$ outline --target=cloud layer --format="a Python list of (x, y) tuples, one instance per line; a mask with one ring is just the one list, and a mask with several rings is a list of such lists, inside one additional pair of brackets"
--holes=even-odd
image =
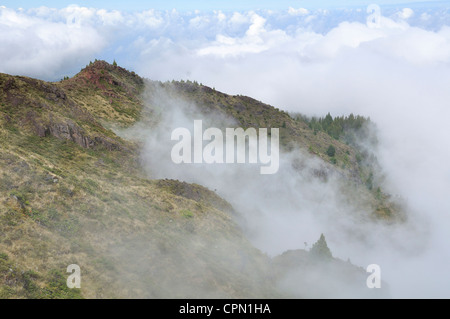
[[(384, 17), (379, 30), (369, 30), (366, 24), (368, 14), (365, 8), (348, 8), (331, 10), (290, 7), (281, 11), (264, 10), (240, 12), (223, 12), (219, 10), (210, 12), (192, 11), (188, 12), (148, 10), (135, 12), (89, 8), (72, 5), (62, 9), (42, 7), (25, 10), (0, 7), (0, 38), (3, 44), (0, 53), (0, 72), (29, 75), (56, 81), (61, 76), (74, 74), (91, 59), (100, 58), (111, 60), (115, 58), (124, 66), (143, 73), (151, 78), (164, 80), (175, 78), (202, 77), (212, 85), (216, 84), (205, 69), (219, 63), (230, 67), (235, 74), (236, 65), (247, 64), (246, 58), (252, 60), (257, 56), (257, 60), (276, 59), (313, 60), (331, 58), (346, 48), (355, 48), (379, 38), (389, 38), (385, 41), (377, 41), (374, 45), (387, 52), (394, 51), (394, 55), (417, 61), (448, 61), (448, 29), (445, 28), (450, 12), (446, 7), (383, 8), (381, 12)], [(235, 89), (224, 84), (223, 90)]]

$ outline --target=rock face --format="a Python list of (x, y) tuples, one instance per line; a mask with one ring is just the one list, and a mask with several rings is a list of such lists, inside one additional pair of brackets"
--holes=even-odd
[(51, 117), (47, 124), (35, 111), (29, 111), (26, 115), (25, 124), (30, 126), (34, 134), (42, 138), (52, 136), (62, 140), (70, 140), (84, 148), (94, 148), (97, 146), (104, 146), (108, 151), (119, 150), (125, 150), (125, 148), (112, 139), (105, 136), (98, 136), (92, 137), (81, 127), (73, 121), (69, 119), (60, 120), (56, 120)]
[(85, 131), (71, 120), (67, 120), (64, 122), (51, 124), (48, 129), (45, 129), (44, 137), (47, 131), (50, 135), (59, 139), (68, 140), (72, 141), (84, 148), (94, 148), (99, 146), (103, 146), (105, 148), (109, 151), (119, 150), (122, 151), (126, 151), (127, 149), (112, 139), (104, 136), (99, 136), (91, 137), (87, 135)]
[(51, 135), (57, 138), (61, 139), (70, 140), (74, 142), (82, 147), (87, 148), (91, 148), (95, 145), (94, 141), (85, 135), (82, 128), (81, 128), (73, 122), (67, 119), (67, 122), (55, 123), (50, 126), (48, 130)]

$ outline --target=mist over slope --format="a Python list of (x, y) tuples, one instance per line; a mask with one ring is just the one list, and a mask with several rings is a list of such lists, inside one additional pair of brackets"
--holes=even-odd
[[(340, 236), (351, 236), (364, 237), (365, 230), (359, 233), (357, 225), (344, 225), (354, 219), (359, 223), (365, 221), (372, 225), (374, 219), (401, 219), (402, 215), (399, 209), (387, 194), (367, 188), (366, 182), (370, 175), (362, 162), (355, 159), (360, 156), (360, 152), (322, 132), (316, 133), (302, 120), (295, 120), (285, 113), (255, 100), (244, 97), (224, 95), (193, 83), (149, 83), (147, 105), (161, 120), (156, 129), (150, 129), (144, 134), (138, 131), (143, 129), (140, 125), (130, 128), (129, 136), (143, 136), (145, 143), (142, 158), (150, 173), (159, 177), (177, 178), (205, 185), (221, 194), (249, 219), (246, 224), (251, 233), (257, 233), (258, 240), (268, 242), (262, 249), (272, 255), (280, 253), (287, 249), (299, 248), (299, 244), (311, 241), (319, 236), (321, 231), (342, 233)], [(176, 127), (185, 127), (193, 130), (194, 119), (203, 119), (205, 127), (280, 127), (282, 150), (279, 172), (273, 175), (265, 176), (260, 174), (258, 165), (242, 164), (237, 165), (217, 164), (175, 164), (168, 160), (173, 143), (169, 142), (169, 135)], [(333, 157), (326, 155), (326, 149), (333, 144), (337, 150)], [(352, 229), (351, 235), (340, 227)], [(311, 226), (318, 222), (317, 228)]]
[[(396, 268), (384, 269), (393, 263), (422, 257), (430, 243), (430, 225), (403, 197), (386, 194), (384, 189), (390, 187), (383, 169), (377, 161), (366, 163), (357, 159), (363, 150), (379, 155), (378, 149), (366, 140), (359, 141), (360, 147), (356, 149), (321, 132), (314, 132), (302, 118), (295, 120), (285, 113), (269, 107), (264, 114), (265, 105), (258, 101), (239, 96), (227, 96), (193, 82), (173, 82), (169, 83), (149, 83), (147, 90), (147, 107), (162, 120), (156, 128), (145, 132), (140, 124), (125, 131), (124, 135), (140, 136), (145, 144), (141, 157), (150, 174), (160, 177), (179, 178), (188, 181), (202, 184), (214, 189), (238, 210), (245, 212), (239, 221), (252, 242), (263, 251), (273, 256), (290, 249), (297, 249), (310, 246), (322, 232), (326, 233), (333, 252), (344, 261), (348, 258), (360, 265), (379, 263), (386, 272), (401, 282), (409, 280)], [(170, 156), (171, 143), (158, 143), (165, 138), (168, 142), (170, 132), (177, 127), (193, 128), (193, 120), (201, 118), (206, 122), (205, 126), (223, 127), (227, 125), (244, 127), (277, 125), (286, 129), (281, 129), (282, 150), (279, 171), (276, 175), (261, 176), (256, 166), (248, 165), (174, 164), (164, 159)], [(330, 143), (336, 147), (336, 164), (325, 152)], [(367, 181), (372, 172), (376, 174), (376, 186), (369, 191)]]
[[(1, 223), (2, 297), (49, 298), (160, 297), (339, 297), (342, 285), (346, 287), (345, 297), (386, 297), (387, 291), (375, 292), (365, 286), (366, 272), (351, 263), (366, 267), (382, 249), (395, 253), (399, 259), (404, 255), (415, 255), (427, 244), (426, 227), (420, 229), (402, 202), (385, 192), (382, 177), (375, 188), (368, 187), (367, 181), (371, 175), (381, 173), (360, 159), (361, 151), (323, 132), (314, 132), (307, 122), (256, 100), (242, 96), (231, 96), (194, 82), (162, 83), (143, 79), (134, 73), (102, 61), (94, 61), (74, 77), (55, 83), (1, 74), (1, 118), (2, 150)], [(194, 119), (203, 119), (205, 127), (280, 127), (280, 171), (273, 175), (260, 175), (258, 165), (174, 165), (170, 159), (171, 133), (175, 127), (191, 127)], [(72, 263), (81, 265), (83, 273), (83, 287), (77, 296), (64, 285), (65, 268)], [(308, 251), (321, 233), (325, 234), (334, 257), (352, 261), (314, 259)], [(295, 289), (287, 284), (295, 279), (312, 288)], [(288, 250), (295, 251), (277, 259), (271, 258)], [(335, 154), (326, 153), (330, 146), (334, 146)], [(328, 275), (333, 270), (333, 279)]]
[[(294, 8), (271, 15), (266, 12), (253, 12), (225, 15), (224, 24), (217, 21), (220, 13), (212, 14), (197, 27), (213, 32), (214, 36), (204, 41), (184, 41), (172, 36), (173, 41), (140, 41), (140, 60), (134, 64), (142, 75), (151, 75), (157, 79), (187, 78), (209, 84), (224, 92), (247, 95), (290, 112), (299, 112), (309, 116), (323, 116), (329, 112), (335, 117), (352, 113), (368, 116), (377, 124), (379, 143), (375, 153), (386, 175), (385, 191), (404, 201), (413, 226), (406, 232), (396, 232), (396, 241), (410, 247), (408, 256), (398, 254), (394, 245), (375, 229), (369, 228), (366, 232), (375, 238), (372, 246), (357, 256), (368, 256), (359, 263), (376, 262), (383, 266), (383, 274), (393, 285), (394, 296), (427, 298), (432, 297), (449, 297), (450, 278), (446, 270), (450, 264), (450, 251), (447, 247), (450, 225), (448, 221), (450, 183), (448, 165), (450, 154), (447, 147), (450, 131), (447, 121), (449, 115), (450, 51), (449, 4), (444, 1), (438, 3), (381, 7), (380, 24), (374, 27), (367, 23), (367, 8), (345, 8), (338, 12), (331, 10), (305, 10)], [(242, 32), (229, 31), (238, 21), (242, 23)]]

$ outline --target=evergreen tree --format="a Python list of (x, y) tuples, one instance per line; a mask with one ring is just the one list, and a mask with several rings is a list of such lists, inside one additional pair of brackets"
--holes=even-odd
[(319, 239), (316, 243), (315, 242), (310, 250), (311, 255), (316, 258), (325, 259), (331, 259), (332, 257), (331, 251), (328, 247), (326, 242), (325, 237), (322, 233)]
[(322, 125), (325, 130), (327, 131), (329, 127), (330, 127), (333, 122), (333, 119), (330, 113), (328, 113), (322, 121)]
[(333, 157), (334, 156), (336, 151), (334, 146), (330, 145), (327, 150), (326, 152), (329, 157)]

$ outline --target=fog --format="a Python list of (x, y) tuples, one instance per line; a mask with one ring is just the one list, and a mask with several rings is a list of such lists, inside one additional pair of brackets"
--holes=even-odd
[[(257, 248), (273, 257), (291, 249), (300, 249), (309, 248), (319, 237), (321, 233), (325, 233), (330, 247), (334, 256), (346, 260), (350, 258), (354, 264), (365, 267), (373, 263), (380, 264), (383, 270), (383, 280), (389, 282), (395, 297), (406, 296), (410, 289), (402, 290), (410, 279), (408, 263), (421, 261), (428, 248), (432, 246), (429, 222), (412, 203), (408, 202), (404, 209), (409, 216), (407, 222), (397, 225), (388, 225), (384, 223), (376, 223), (368, 217), (372, 211), (366, 201), (367, 193), (360, 191), (353, 193), (354, 189), (344, 183), (329, 165), (299, 149), (280, 155), (280, 169), (275, 175), (260, 175), (259, 164), (174, 164), (171, 160), (171, 150), (176, 141), (170, 141), (171, 133), (176, 128), (183, 127), (193, 132), (193, 121), (201, 118), (204, 122), (204, 129), (211, 127), (237, 127), (236, 123), (222, 114), (213, 114), (205, 112), (200, 105), (192, 104), (173, 94), (170, 84), (166, 84), (166, 89), (153, 85), (147, 91), (147, 107), (152, 111), (152, 118), (157, 119), (152, 125), (141, 123), (121, 133), (124, 137), (137, 136), (145, 142), (141, 159), (151, 178), (171, 178), (201, 184), (215, 191), (232, 204), (239, 214), (235, 218), (241, 226), (245, 234)], [(400, 194), (391, 181), (385, 185)], [(317, 172), (324, 172), (327, 178), (317, 178)], [(431, 292), (421, 291), (416, 292), (430, 297)], [(398, 266), (404, 264), (406, 269)]]
[[(191, 77), (213, 84), (229, 93), (243, 93), (286, 110), (299, 112), (309, 115), (339, 115), (352, 113), (368, 116), (377, 124), (379, 144), (375, 151), (386, 179), (382, 187), (404, 200), (409, 222), (393, 227), (360, 220), (368, 212), (360, 209), (357, 197), (351, 203), (341, 192), (341, 186), (333, 176), (325, 183), (311, 177), (309, 171), (325, 165), (300, 150), (281, 156), (280, 171), (274, 176), (260, 176), (254, 167), (233, 165), (216, 168), (212, 166), (174, 166), (167, 153), (172, 145), (169, 138), (172, 126), (192, 129), (193, 119), (199, 119), (199, 115), (187, 110), (183, 102), (163, 99), (172, 109), (165, 116), (169, 125), (157, 133), (158, 140), (147, 140), (145, 158), (154, 177), (168, 177), (199, 183), (217, 191), (243, 214), (246, 233), (257, 247), (273, 256), (289, 249), (303, 248), (303, 242), (313, 243), (322, 232), (326, 234), (329, 245), (334, 255), (343, 259), (349, 258), (356, 264), (363, 266), (373, 263), (381, 265), (384, 280), (389, 282), (393, 297), (450, 297), (450, 277), (447, 272), (450, 261), (450, 250), (448, 246), (450, 223), (449, 217), (450, 171), (447, 164), (450, 159), (448, 144), (450, 136), (448, 100), (450, 102), (449, 29), (444, 27), (436, 33), (409, 26), (405, 23), (383, 18), (382, 28), (373, 30), (362, 24), (342, 24), (324, 36), (303, 33), (309, 42), (300, 53), (270, 49), (257, 54), (241, 54), (237, 56), (217, 56), (213, 49), (202, 55), (203, 64), (191, 61)], [(292, 158), (301, 158), (306, 168), (300, 173), (293, 172)], [(365, 240), (354, 240), (361, 235)], [(349, 36), (353, 43), (346, 43)]]

